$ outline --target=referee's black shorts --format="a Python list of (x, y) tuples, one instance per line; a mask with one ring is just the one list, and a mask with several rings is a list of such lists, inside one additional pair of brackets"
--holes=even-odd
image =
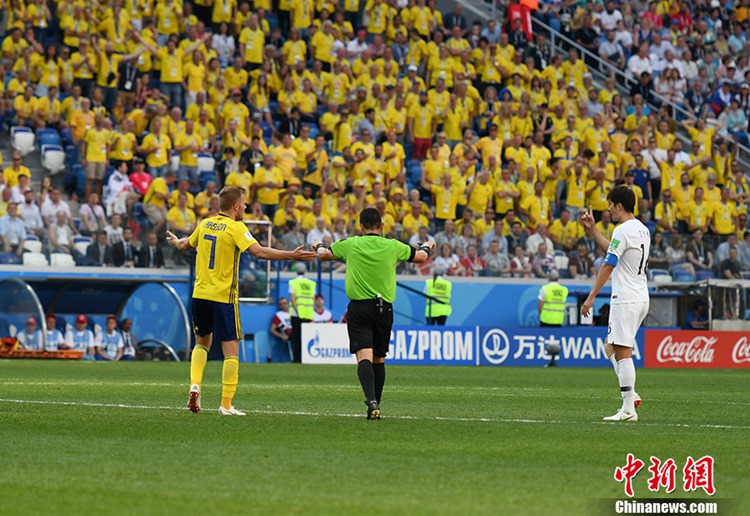
[(222, 303), (208, 300), (192, 298), (192, 310), (194, 330), (197, 335), (202, 337), (213, 333), (213, 340), (223, 342), (238, 340), (242, 339), (242, 333), (238, 305), (233, 303)]
[(375, 357), (386, 357), (388, 351), (393, 320), (393, 311), (392, 304), (382, 301), (382, 313), (381, 313), (376, 299), (369, 300), (362, 300), (350, 301), (347, 313), (347, 328), (350, 345), (350, 352), (353, 354), (362, 349), (372, 349)]

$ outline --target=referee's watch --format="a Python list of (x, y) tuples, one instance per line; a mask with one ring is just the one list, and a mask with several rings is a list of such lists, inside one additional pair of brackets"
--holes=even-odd
[(321, 242), (320, 242), (314, 246), (314, 251), (317, 253), (320, 248), (328, 248)]
[(423, 243), (418, 243), (419, 246), (418, 250), (421, 250), (425, 252), (430, 256), (431, 252), (431, 248), (425, 244)]

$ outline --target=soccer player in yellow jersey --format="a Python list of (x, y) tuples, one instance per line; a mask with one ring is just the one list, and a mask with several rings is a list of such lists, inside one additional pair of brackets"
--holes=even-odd
[(238, 381), (239, 373), (238, 347), (242, 334), (238, 305), (238, 289), (240, 253), (248, 251), (260, 259), (310, 261), (315, 257), (314, 253), (303, 250), (303, 245), (292, 251), (282, 251), (260, 246), (242, 221), (246, 206), (244, 189), (236, 187), (225, 187), (219, 194), (220, 214), (204, 220), (189, 237), (178, 239), (172, 232), (167, 232), (167, 242), (179, 250), (197, 249), (195, 285), (193, 291), (192, 311), (196, 337), (196, 345), (191, 356), (191, 375), (188, 409), (197, 414), (201, 407), (201, 386), (209, 350), (212, 344), (214, 332), (221, 343), (224, 356), (222, 375), (222, 399), (219, 411), (221, 415), (240, 416), (246, 414), (233, 408), (232, 402)]

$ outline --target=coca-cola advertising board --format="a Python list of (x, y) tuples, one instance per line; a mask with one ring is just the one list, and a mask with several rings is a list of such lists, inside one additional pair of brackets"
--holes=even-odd
[(750, 369), (750, 344), (748, 332), (685, 331), (675, 330), (645, 330), (645, 366), (649, 368), (699, 368), (708, 369), (739, 368)]

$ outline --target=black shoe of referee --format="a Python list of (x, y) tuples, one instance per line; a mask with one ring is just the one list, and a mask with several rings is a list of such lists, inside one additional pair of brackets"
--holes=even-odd
[(368, 404), (367, 417), (368, 420), (375, 419), (380, 419), (380, 409), (378, 403), (374, 401)]

